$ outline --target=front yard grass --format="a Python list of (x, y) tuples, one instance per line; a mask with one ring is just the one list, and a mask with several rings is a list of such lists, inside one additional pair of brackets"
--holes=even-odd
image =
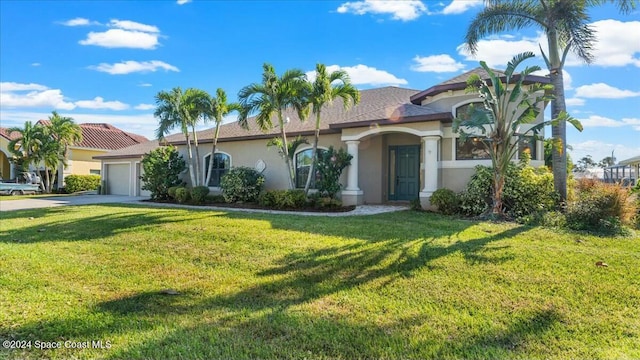
[[(404, 212), (372, 216), (331, 218), (238, 213), (116, 205), (68, 207), (0, 213), (0, 340), (31, 340), (31, 349), (17, 350), (0, 349), (0, 358), (105, 358), (109, 359), (228, 358), (439, 358), (640, 358), (640, 238), (601, 238), (516, 225), (452, 220), (435, 214)], [(62, 349), (35, 350), (35, 342), (60, 343)], [(109, 342), (110, 349), (91, 349), (91, 341)], [(65, 340), (79, 346), (90, 346), (84, 349), (65, 348)], [(180, 295), (164, 294), (163, 289), (176, 290)], [(609, 267), (594, 265), (603, 260)]]

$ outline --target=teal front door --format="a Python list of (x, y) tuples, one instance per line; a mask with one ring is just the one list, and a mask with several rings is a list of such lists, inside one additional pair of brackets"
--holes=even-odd
[(411, 145), (409, 146), (389, 146), (389, 200), (412, 200), (419, 197), (419, 175), (420, 145)]

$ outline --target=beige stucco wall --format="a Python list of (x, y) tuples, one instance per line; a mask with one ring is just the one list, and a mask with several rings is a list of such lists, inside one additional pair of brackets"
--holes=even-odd
[[(263, 173), (265, 177), (265, 189), (285, 189), (289, 187), (289, 184), (286, 173), (286, 166), (284, 160), (279, 154), (275, 147), (267, 147), (268, 139), (253, 140), (226, 142), (222, 141), (218, 143), (216, 151), (229, 155), (231, 159), (231, 167), (238, 167), (243, 166), (253, 168), (260, 159), (267, 165)], [(321, 148), (327, 148), (332, 145), (335, 148), (346, 148), (340, 140), (340, 134), (328, 134), (321, 135), (318, 146)], [(204, 167), (205, 161), (205, 157), (211, 153), (211, 143), (204, 143), (199, 145), (199, 155), (201, 171), (201, 181), (203, 184), (206, 173)], [(300, 146), (296, 152), (312, 148), (313, 138), (311, 135), (306, 137), (310, 144)], [(179, 145), (178, 150), (187, 162), (188, 157), (186, 145)], [(183, 178), (186, 183), (190, 185), (189, 173), (185, 173)], [(346, 174), (343, 173), (342, 183), (346, 183), (345, 178)], [(288, 137), (289, 140), (294, 137)]]
[(65, 176), (70, 174), (79, 175), (89, 175), (91, 170), (101, 170), (101, 164), (100, 160), (94, 160), (92, 157), (106, 154), (109, 150), (102, 150), (79, 148), (70, 148), (68, 155), (68, 167), (64, 171)]

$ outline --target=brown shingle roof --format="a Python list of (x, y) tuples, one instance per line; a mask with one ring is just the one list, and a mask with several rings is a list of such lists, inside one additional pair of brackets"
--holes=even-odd
[[(82, 132), (82, 140), (79, 144), (75, 144), (76, 147), (112, 150), (115, 150), (127, 147), (144, 142), (150, 141), (146, 137), (139, 135), (126, 132), (110, 124), (104, 123), (83, 123), (79, 125)], [(49, 120), (39, 120), (38, 124), (45, 126), (51, 123)]]
[[(480, 67), (476, 68), (454, 77), (439, 84), (431, 87), (426, 90), (422, 91), (411, 96), (410, 99), (411, 103), (418, 105), (427, 97), (436, 95), (449, 90), (461, 90), (465, 89), (467, 85), (466, 82), (472, 74), (478, 74), (483, 79), (490, 79), (489, 75), (484, 68)], [(529, 75), (525, 79), (524, 83), (527, 84), (538, 82), (539, 83), (550, 83), (549, 77)], [(504, 71), (493, 69), (491, 70), (504, 81)]]
[[(360, 91), (360, 103), (344, 111), (342, 99), (337, 99), (330, 105), (323, 108), (321, 114), (321, 133), (337, 133), (340, 128), (364, 126), (373, 122), (382, 124), (389, 123), (399, 124), (398, 123), (439, 119), (448, 120), (447, 114), (439, 113), (428, 107), (411, 104), (408, 99), (419, 91), (417, 90), (394, 87), (385, 87)], [(249, 130), (245, 130), (236, 122), (222, 125), (220, 129), (219, 141), (234, 141), (255, 138), (270, 138), (280, 133), (275, 115), (271, 120), (275, 126), (272, 130), (263, 133), (256, 125), (255, 118), (248, 118)], [(287, 110), (283, 116), (290, 119), (286, 126), (287, 133), (293, 136), (300, 134), (305, 135), (311, 135), (315, 128), (315, 118), (313, 114), (304, 122), (300, 121), (295, 111)], [(197, 132), (198, 140), (204, 142), (212, 141), (215, 128)], [(184, 143), (184, 136), (180, 134), (175, 134), (165, 137), (168, 142), (177, 144)]]
[(145, 154), (150, 152), (160, 146), (158, 140), (151, 140), (134, 145), (124, 148), (112, 151), (106, 154), (93, 157), (95, 159), (125, 158), (135, 158), (140, 157)]

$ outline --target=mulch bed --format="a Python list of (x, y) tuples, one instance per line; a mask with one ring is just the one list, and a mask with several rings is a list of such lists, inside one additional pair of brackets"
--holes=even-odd
[[(211, 207), (221, 207), (243, 209), (249, 209), (272, 210), (280, 211), (301, 212), (335, 213), (348, 212), (353, 210), (357, 207), (355, 205), (332, 208), (322, 208), (308, 207), (292, 209), (290, 208), (278, 209), (265, 207), (255, 203), (207, 203), (194, 206)], [(149, 202), (177, 204), (176, 202), (169, 200), (152, 200), (148, 199), (142, 201)], [(195, 205), (193, 204), (185, 204), (188, 205)]]

